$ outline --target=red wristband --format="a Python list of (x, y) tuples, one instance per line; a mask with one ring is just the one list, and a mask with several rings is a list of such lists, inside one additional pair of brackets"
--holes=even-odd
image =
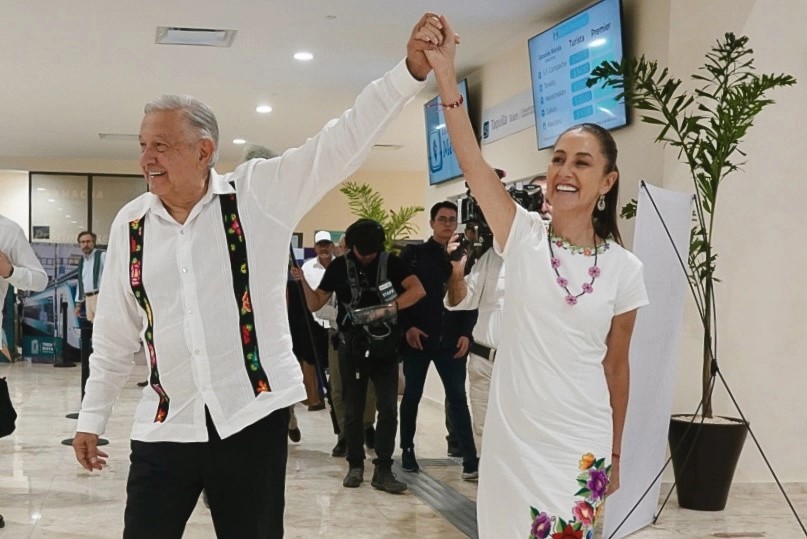
[(442, 108), (451, 109), (460, 107), (464, 102), (464, 98), (462, 94), (460, 94), (459, 98), (455, 101), (451, 103), (445, 104), (447, 103), (441, 103)]

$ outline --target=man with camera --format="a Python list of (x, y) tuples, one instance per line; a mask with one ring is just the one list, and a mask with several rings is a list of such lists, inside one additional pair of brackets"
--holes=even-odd
[[(468, 272), (466, 250), (474, 245), (451, 241), (447, 250), (451, 254), (452, 270), (444, 300), (445, 307), (451, 311), (478, 309), (478, 320), (473, 330), (473, 339), (469, 347), (468, 372), (470, 387), (470, 401), (475, 443), (481, 448), (482, 438), (492, 372), (501, 329), (501, 317), (504, 298), (505, 272), (503, 260), (494, 249), (487, 248)], [(523, 190), (528, 196), (513, 196), (517, 201), (529, 209), (540, 213), (546, 223), (551, 219), (551, 205), (543, 195), (546, 185), (546, 176), (542, 174), (533, 178), (528, 185), (538, 187)], [(474, 223), (479, 229), (488, 230), (482, 218), (482, 223)], [(504, 171), (495, 169), (502, 179), (505, 175)], [(493, 242), (484, 242), (489, 248)]]
[(398, 257), (384, 250), (385, 233), (379, 222), (368, 219), (360, 219), (349, 226), (345, 234), (348, 253), (332, 261), (326, 269), (317, 289), (312, 290), (298, 269), (292, 269), (292, 277), (302, 282), (309, 310), (318, 311), (335, 292), (338, 303), (339, 347), (339, 363), (345, 411), (344, 422), (349, 470), (343, 482), (344, 487), (357, 488), (363, 481), (365, 453), (364, 448), (363, 418), (368, 379), (372, 380), (375, 389), (378, 414), (375, 445), (375, 470), (371, 483), (374, 488), (391, 493), (401, 493), (407, 489), (406, 484), (396, 479), (391, 469), (397, 426), (398, 350), (401, 336), (397, 320), (398, 310), (408, 308), (425, 296), (425, 290), (419, 280)]
[(434, 205), (430, 212), (431, 238), (422, 244), (410, 246), (402, 253), (402, 260), (411, 268), (423, 284), (426, 291), (426, 298), (400, 316), (406, 342), (403, 355), (404, 373), (406, 383), (401, 404), (401, 430), (402, 468), (408, 472), (417, 472), (419, 468), (415, 455), (414, 446), (418, 409), (430, 363), (434, 363), (442, 382), (449, 407), (449, 418), (460, 446), (463, 462), (462, 478), (466, 480), (475, 480), (478, 476), (478, 463), (465, 390), (466, 358), (472, 330), (476, 320), (476, 312), (447, 312), (443, 306), (445, 287), (453, 269), (445, 249), (457, 228), (457, 206), (445, 200)]

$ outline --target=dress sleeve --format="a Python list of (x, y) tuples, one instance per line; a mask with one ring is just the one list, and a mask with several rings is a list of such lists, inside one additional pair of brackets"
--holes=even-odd
[(614, 306), (614, 315), (618, 315), (636, 309), (649, 303), (644, 280), (643, 271), (643, 264), (636, 256), (631, 253), (626, 251), (628, 258), (628, 262), (620, 275), (620, 281), (618, 293)]

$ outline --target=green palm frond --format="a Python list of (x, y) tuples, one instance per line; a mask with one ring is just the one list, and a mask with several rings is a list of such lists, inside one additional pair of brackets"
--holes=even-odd
[(401, 207), (397, 210), (384, 210), (384, 198), (368, 184), (346, 181), (339, 190), (348, 198), (348, 204), (352, 213), (358, 217), (376, 220), (382, 225), (386, 235), (385, 249), (390, 250), (396, 240), (408, 239), (410, 234), (416, 233), (417, 229), (410, 221), (419, 213), (425, 210), (420, 206), (407, 206)]

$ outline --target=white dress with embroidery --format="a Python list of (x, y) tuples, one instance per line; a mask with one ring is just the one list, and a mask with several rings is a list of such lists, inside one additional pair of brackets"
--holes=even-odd
[(559, 274), (568, 281), (567, 287), (573, 296), (582, 292), (584, 283), (590, 283), (592, 291), (577, 298), (575, 306), (568, 303), (566, 290), (559, 285), (551, 261), (546, 229), (538, 214), (518, 208), (503, 256), (507, 269), (502, 333), (494, 367), (484, 434), (477, 503), (479, 538), (544, 538), (568, 526), (575, 532), (571, 537), (593, 538), (594, 516), (604, 496), (611, 456), (612, 420), (608, 389), (602, 365), (606, 350), (606, 340), (613, 317), (647, 304), (640, 260), (611, 240), (598, 249), (597, 264), (600, 273), (593, 282), (589, 270), (594, 264), (593, 252), (575, 252), (559, 242), (552, 245), (555, 257), (560, 260)]

